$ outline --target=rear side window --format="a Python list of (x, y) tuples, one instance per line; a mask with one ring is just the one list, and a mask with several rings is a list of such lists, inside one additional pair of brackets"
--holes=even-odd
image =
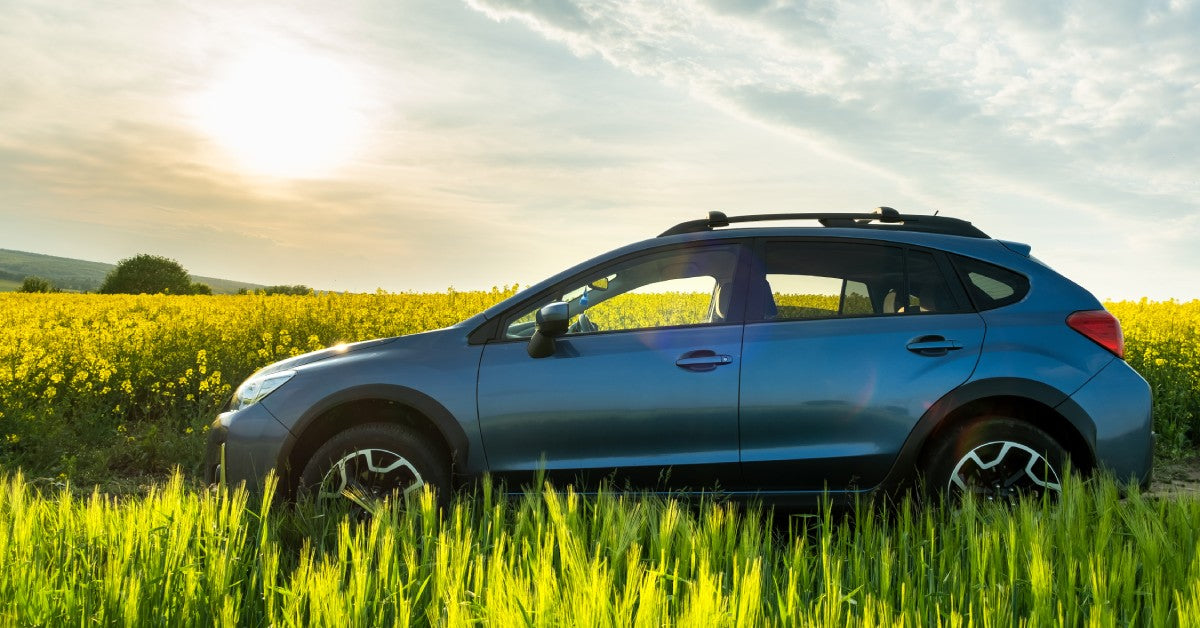
[(965, 311), (956, 300), (944, 275), (932, 254), (924, 251), (911, 250), (907, 252), (907, 266), (909, 286), (909, 302), (904, 312), (956, 313)]
[(953, 271), (947, 264), (928, 251), (868, 243), (846, 242), (780, 241), (765, 243), (764, 276), (751, 291), (748, 316), (751, 320), (801, 320), (848, 317), (961, 313), (970, 311), (961, 291), (952, 287)]
[(954, 255), (953, 261), (965, 284), (972, 300), (980, 311), (998, 308), (1021, 301), (1029, 291), (1029, 279), (1023, 275), (1001, 267), (975, 259)]
[(905, 311), (899, 295), (904, 294), (904, 250), (896, 247), (868, 244), (832, 242), (768, 242), (765, 249), (764, 274), (755, 293), (760, 303), (753, 303), (750, 316), (767, 320), (802, 320), (896, 314)]

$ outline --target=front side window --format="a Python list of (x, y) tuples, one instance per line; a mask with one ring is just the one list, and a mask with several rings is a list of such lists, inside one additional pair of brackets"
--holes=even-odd
[(506, 327), (506, 338), (526, 338), (532, 335), (536, 310), (550, 302), (559, 301), (567, 303), (571, 317), (568, 335), (612, 331), (722, 323), (728, 320), (733, 302), (733, 280), (737, 265), (738, 247), (731, 245), (678, 249), (637, 257), (597, 271), (581, 278), (513, 318)]

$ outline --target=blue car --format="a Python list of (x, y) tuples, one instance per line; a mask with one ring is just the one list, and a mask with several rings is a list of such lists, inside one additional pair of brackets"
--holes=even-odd
[(207, 467), (208, 478), (259, 487), (269, 471), (279, 474), (283, 491), (333, 498), (408, 494), (430, 484), (444, 496), (487, 473), (516, 488), (542, 472), (553, 482), (586, 490), (597, 483), (648, 491), (713, 491), (783, 505), (811, 505), (825, 490), (836, 496), (914, 485), (952, 496), (971, 491), (991, 500), (1058, 491), (1067, 461), (1076, 472), (1108, 471), (1121, 480), (1148, 484), (1152, 463), (1151, 396), (1148, 384), (1124, 361), (1121, 325), (1093, 295), (1030, 255), (1030, 246), (991, 238), (965, 220), (880, 209), (864, 214), (809, 213), (726, 216), (718, 211), (574, 266), (446, 329), (331, 348), (271, 364), (249, 377), (211, 428)]

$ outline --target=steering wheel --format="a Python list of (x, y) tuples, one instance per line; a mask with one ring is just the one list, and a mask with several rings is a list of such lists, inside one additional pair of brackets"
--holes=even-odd
[(569, 333), (589, 333), (599, 331), (599, 327), (589, 319), (586, 313), (581, 313), (575, 323), (570, 326), (568, 330)]

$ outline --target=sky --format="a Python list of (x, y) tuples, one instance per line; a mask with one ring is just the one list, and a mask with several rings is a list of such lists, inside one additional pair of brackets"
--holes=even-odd
[(792, 2), (765, 0), (411, 0), (315, 2), (194, 1), (100, 2), (6, 0), (0, 15), (0, 247), (111, 263), (144, 252), (175, 258), (193, 274), (340, 291), (436, 291), (534, 283), (562, 268), (714, 210), (736, 213), (868, 211), (879, 205), (967, 219), (994, 237), (1031, 243), (1034, 255), (1102, 298), (1200, 299), (1200, 0), (1156, 2)]

